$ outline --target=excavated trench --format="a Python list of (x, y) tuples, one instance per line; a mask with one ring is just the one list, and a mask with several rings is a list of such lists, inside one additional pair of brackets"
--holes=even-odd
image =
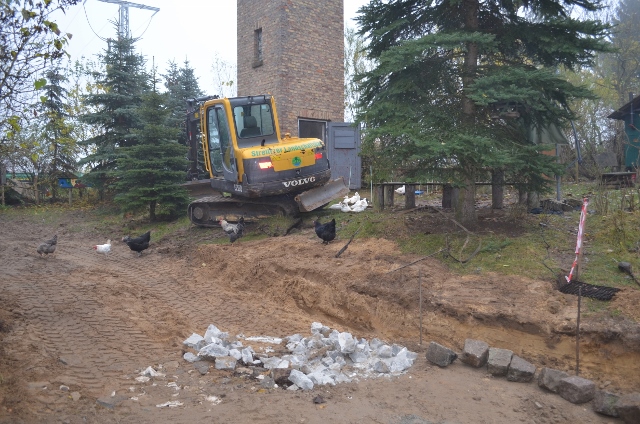
[[(199, 278), (224, 282), (228, 291), (259, 293), (263, 303), (275, 303), (295, 320), (305, 324), (315, 321), (364, 337), (382, 336), (404, 344), (435, 341), (460, 351), (466, 338), (485, 340), (490, 346), (508, 349), (539, 367), (550, 367), (576, 373), (576, 338), (577, 297), (557, 291), (551, 282), (488, 274), (461, 277), (452, 273), (439, 261), (428, 259), (395, 273), (387, 273), (416, 259), (400, 255), (394, 243), (386, 240), (355, 240), (340, 258), (333, 257), (343, 243), (323, 246), (311, 235), (296, 235), (243, 243), (241, 248), (222, 246), (201, 246), (198, 252), (198, 261), (207, 264)], [(589, 315), (583, 310), (580, 344), (580, 375), (601, 383), (606, 382), (624, 392), (640, 390), (640, 333), (638, 325), (630, 320)], [(633, 299), (640, 300), (635, 292), (629, 290), (612, 297), (618, 308), (633, 308)], [(420, 308), (420, 282), (422, 286), (422, 312)]]

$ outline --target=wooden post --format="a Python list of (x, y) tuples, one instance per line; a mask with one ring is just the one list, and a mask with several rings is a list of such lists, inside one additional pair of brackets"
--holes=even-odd
[(579, 250), (578, 256), (575, 269), (573, 280), (575, 281), (579, 281), (579, 277), (581, 270), (581, 262), (583, 254), (582, 247), (582, 245)]
[(578, 309), (577, 313), (576, 336), (576, 376), (579, 376), (579, 364), (580, 342), (580, 324), (581, 302), (581, 286), (579, 286), (578, 295)]
[(406, 186), (405, 184), (405, 209), (411, 209), (415, 208), (415, 185), (411, 184), (407, 184)]
[(518, 204), (527, 206), (528, 198), (528, 194), (526, 190), (522, 188), (519, 188), (518, 191), (518, 196), (519, 196), (518, 200)]
[(420, 321), (419, 322), (420, 328), (419, 345), (422, 345), (422, 335), (423, 331), (422, 326), (422, 295), (421, 274), (421, 270), (419, 270), (419, 276), (418, 280), (419, 286), (419, 317)]
[(448, 183), (443, 186), (443, 190), (442, 205), (443, 209), (454, 209), (455, 211), (458, 201), (459, 189), (454, 187)]
[(539, 207), (540, 205), (539, 195), (538, 192), (533, 191), (527, 193), (527, 207), (530, 209)]
[(495, 170), (491, 172), (492, 186), (492, 209), (502, 209), (504, 206), (504, 170)]
[(72, 203), (72, 188), (70, 188), (69, 191), (69, 204), (71, 207)]
[(1, 185), (1, 191), (2, 205), (4, 208), (5, 204), (5, 186), (3, 185)]
[(379, 211), (383, 211), (384, 209), (384, 194), (383, 186), (379, 184), (375, 186), (374, 210)]
[(394, 205), (394, 186), (392, 185), (384, 185), (384, 197), (385, 197), (384, 201), (384, 205), (386, 206), (393, 207)]
[(34, 182), (33, 186), (34, 192), (34, 196), (36, 204), (39, 204), (39, 198), (38, 181), (38, 177), (36, 174), (34, 177)]

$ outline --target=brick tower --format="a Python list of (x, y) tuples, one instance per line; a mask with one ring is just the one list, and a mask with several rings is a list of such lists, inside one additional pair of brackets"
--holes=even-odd
[(275, 96), (279, 120), (282, 134), (289, 133), (293, 136), (325, 138), (327, 121), (344, 122), (344, 33), (343, 0), (237, 0), (237, 48), (238, 96), (271, 94)]

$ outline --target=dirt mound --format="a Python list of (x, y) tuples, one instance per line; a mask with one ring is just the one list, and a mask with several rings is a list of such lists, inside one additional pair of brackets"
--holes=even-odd
[[(102, 256), (91, 249), (94, 244), (123, 238), (123, 229), (96, 225), (77, 213), (65, 221), (42, 222), (40, 217), (0, 216), (4, 239), (0, 246), (0, 266), (3, 271), (3, 290), (0, 300), (0, 398), (0, 422), (144, 422), (204, 419), (214, 413), (219, 419), (252, 422), (292, 422), (303, 418), (312, 423), (343, 418), (343, 422), (360, 422), (364, 416), (388, 422), (413, 413), (436, 420), (515, 422), (544, 412), (553, 416), (560, 410), (569, 422), (601, 422), (598, 416), (541, 391), (534, 385), (519, 386), (520, 397), (508, 398), (509, 383), (487, 378), (483, 372), (455, 364), (454, 373), (429, 367), (423, 355), (431, 339), (460, 350), (466, 338), (484, 339), (492, 346), (510, 349), (536, 365), (574, 370), (576, 297), (558, 292), (551, 282), (486, 274), (459, 276), (437, 259), (402, 254), (395, 242), (384, 239), (355, 239), (339, 258), (334, 257), (347, 240), (323, 245), (309, 225), (288, 236), (253, 240), (244, 238), (231, 245), (197, 243), (223, 237), (218, 229), (185, 228), (160, 240), (152, 234), (151, 246), (140, 258), (123, 243), (114, 241), (111, 254)], [(369, 339), (375, 337), (404, 345), (421, 355), (409, 374), (397, 381), (365, 382), (300, 394), (261, 390), (257, 381), (238, 374), (212, 370), (202, 375), (183, 359), (182, 341), (193, 332), (202, 332), (211, 322), (230, 334), (281, 336), (308, 334), (313, 321)], [(582, 321), (581, 374), (620, 393), (640, 389), (638, 325), (623, 319), (592, 316)], [(640, 293), (624, 289), (611, 303), (625, 315), (635, 316)], [(59, 246), (54, 256), (40, 259), (34, 247), (57, 232)], [(166, 376), (143, 384), (135, 381), (140, 371), (151, 365)], [(498, 403), (480, 401), (487, 386), (504, 395)], [(308, 409), (317, 394), (331, 401), (326, 409)], [(183, 408), (172, 412), (156, 407), (170, 400), (181, 401)], [(455, 410), (441, 408), (456, 393), (462, 393)], [(268, 412), (276, 400), (286, 405), (277, 416)], [(540, 412), (532, 401), (554, 406)], [(214, 407), (211, 398), (223, 400)]]

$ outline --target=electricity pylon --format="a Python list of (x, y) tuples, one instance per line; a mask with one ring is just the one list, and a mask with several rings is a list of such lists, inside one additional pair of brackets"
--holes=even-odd
[(119, 4), (119, 10), (118, 35), (123, 38), (130, 38), (129, 13), (128, 8), (133, 7), (150, 10), (154, 11), (154, 15), (160, 10), (159, 8), (130, 2), (121, 0), (98, 0), (102, 2)]

